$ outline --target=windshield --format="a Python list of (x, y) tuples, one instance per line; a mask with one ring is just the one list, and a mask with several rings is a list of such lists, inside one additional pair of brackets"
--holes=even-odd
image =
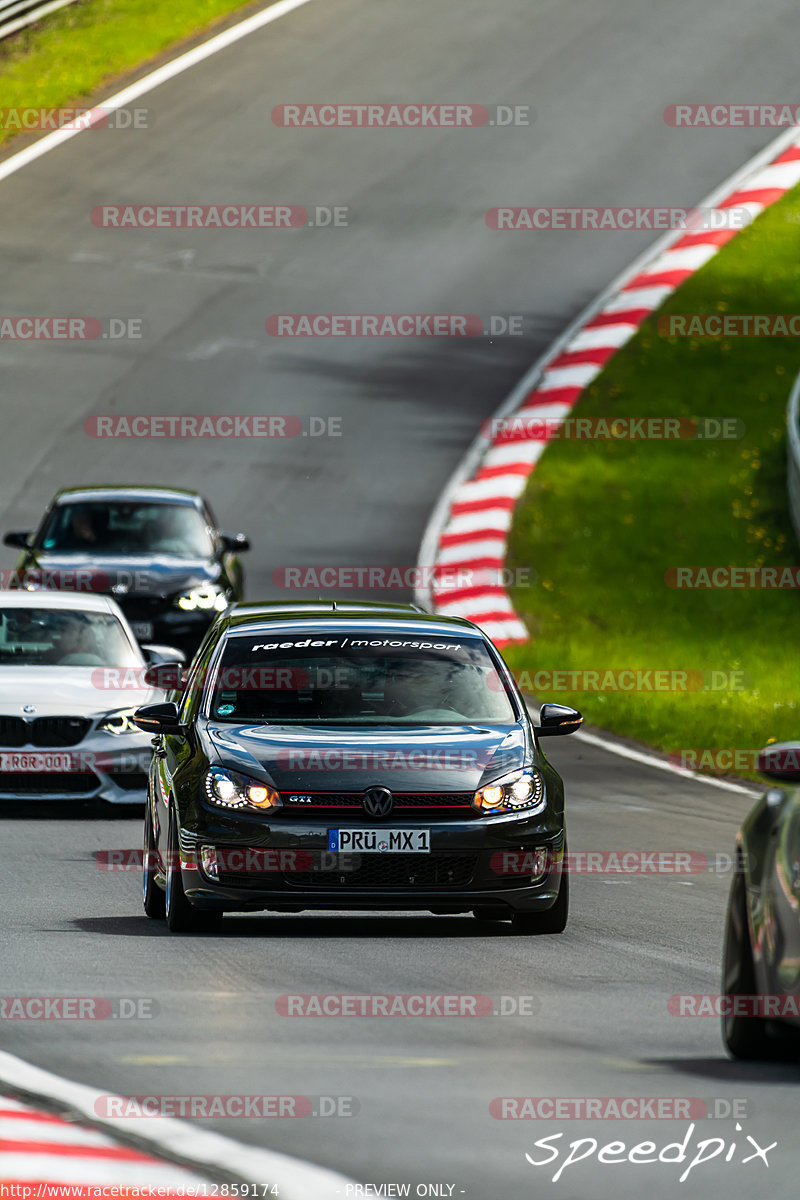
[(60, 609), (8, 607), (0, 609), (0, 666), (88, 666), (139, 667), (141, 660), (129, 641), (117, 617), (110, 613)]
[(513, 723), (516, 719), (512, 703), (482, 640), (432, 637), (325, 634), (278, 634), (273, 642), (263, 635), (234, 636), (227, 641), (216, 677), (208, 712), (214, 718), (239, 722), (382, 724), (436, 724)]
[(103, 555), (124, 554), (166, 554), (186, 559), (207, 558), (213, 553), (212, 540), (201, 514), (191, 506), (161, 503), (117, 502), (82, 502), (59, 505), (52, 511), (37, 540), (37, 548), (47, 551), (77, 551)]

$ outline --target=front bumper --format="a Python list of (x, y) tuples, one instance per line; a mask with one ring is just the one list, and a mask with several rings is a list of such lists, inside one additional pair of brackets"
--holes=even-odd
[[(0, 769), (0, 802), (15, 800), (27, 803), (39, 801), (89, 801), (98, 800), (117, 805), (144, 804), (146, 797), (148, 772), (152, 754), (151, 736), (138, 732), (116, 736), (97, 730), (88, 734), (78, 745), (70, 747), (44, 747), (0, 748), (0, 755), (7, 756), (5, 769)], [(43, 769), (35, 766), (41, 759), (45, 759)]]
[(197, 906), (232, 911), (326, 909), (417, 909), (447, 912), (467, 911), (478, 905), (501, 905), (510, 911), (543, 911), (555, 904), (560, 884), (564, 841), (563, 820), (545, 812), (531, 818), (509, 817), (440, 822), (403, 821), (402, 829), (425, 828), (430, 830), (430, 853), (332, 854), (327, 851), (329, 828), (361, 827), (350, 821), (329, 817), (324, 823), (277, 818), (266, 828), (262, 821), (245, 822), (223, 815), (194, 829), (180, 829), (182, 880), (187, 897)]

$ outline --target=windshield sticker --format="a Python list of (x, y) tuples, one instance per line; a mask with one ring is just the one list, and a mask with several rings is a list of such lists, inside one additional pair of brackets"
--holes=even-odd
[(372, 639), (368, 638), (352, 638), (347, 637), (322, 640), (313, 640), (309, 638), (298, 641), (287, 641), (271, 643), (257, 643), (251, 646), (251, 652), (262, 650), (270, 651), (275, 650), (338, 647), (367, 648), (416, 649), (458, 651), (466, 649), (464, 643), (441, 643), (424, 641), (383, 638)]

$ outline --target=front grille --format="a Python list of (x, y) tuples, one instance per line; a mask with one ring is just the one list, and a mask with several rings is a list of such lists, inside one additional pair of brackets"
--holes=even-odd
[(67, 773), (45, 772), (39, 773), (1, 772), (0, 777), (0, 794), (17, 794), (47, 796), (59, 796), (88, 794), (94, 792), (98, 786), (99, 781), (93, 773)]
[[(394, 807), (385, 819), (389, 823), (397, 816), (414, 814), (423, 817), (428, 816), (435, 821), (462, 819), (477, 815), (471, 804), (473, 793), (453, 793), (393, 792)], [(301, 793), (311, 798), (307, 801), (291, 801), (291, 792), (282, 791), (284, 810), (290, 812), (293, 817), (305, 815), (310, 819), (341, 813), (356, 815), (363, 812), (364, 792), (333, 792)], [(374, 819), (364, 814), (365, 821), (372, 823)]]
[(128, 621), (142, 621), (151, 620), (163, 613), (167, 605), (165, 598), (159, 595), (123, 594), (114, 598), (122, 609)]
[(91, 726), (91, 721), (85, 718), (64, 716), (38, 718), (28, 721), (18, 717), (2, 716), (0, 720), (0, 747), (19, 747), (29, 745), (45, 748), (74, 746), (81, 742)]
[(32, 744), (40, 747), (73, 746), (81, 742), (90, 727), (91, 723), (88, 719), (75, 717), (41, 717), (32, 722), (31, 738)]
[(0, 745), (7, 747), (19, 747), (27, 744), (28, 728), (28, 723), (19, 717), (5, 716), (0, 716)]
[(344, 891), (353, 889), (384, 890), (411, 888), (462, 888), (470, 884), (477, 865), (477, 856), (379, 854), (375, 855), (359, 855), (360, 862), (356, 870), (341, 872), (332, 871), (284, 872), (283, 879), (290, 886), (301, 888), (321, 888)]

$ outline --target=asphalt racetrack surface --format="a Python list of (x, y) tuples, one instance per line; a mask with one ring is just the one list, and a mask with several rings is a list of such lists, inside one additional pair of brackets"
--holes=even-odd
[[(505, 233), (486, 228), (485, 212), (496, 205), (691, 207), (775, 136), (773, 129), (675, 130), (661, 116), (673, 102), (782, 101), (793, 94), (797, 72), (789, 3), (683, 2), (651, 7), (631, 1), (317, 0), (144, 97), (150, 129), (85, 133), (0, 184), (4, 311), (11, 315), (79, 315), (144, 320), (142, 339), (2, 344), (6, 429), (0, 447), (2, 529), (29, 529), (57, 487), (84, 482), (160, 482), (202, 489), (224, 527), (251, 535), (246, 592), (251, 599), (315, 598), (281, 586), (287, 565), (413, 567), (427, 515), (471, 440), (526, 368), (579, 310), (658, 235), (654, 231)], [(592, 1196), (786, 1193), (797, 1177), (796, 1068), (731, 1064), (724, 1055), (717, 1019), (673, 1016), (670, 996), (718, 991), (728, 871), (687, 874), (575, 875), (570, 925), (563, 937), (527, 938), (469, 916), (306, 914), (226, 917), (220, 936), (175, 937), (142, 916), (138, 873), (98, 871), (94, 852), (140, 846), (141, 816), (14, 805), (0, 812), (3, 995), (121, 996), (154, 1000), (151, 1020), (4, 1022), (1, 1048), (70, 1079), (126, 1095), (283, 1094), (355, 1098), (355, 1117), (209, 1120), (204, 1124), (243, 1141), (281, 1150), (373, 1184), (445, 1185), (472, 1200)], [(547, 746), (566, 783), (570, 849), (728, 853), (749, 797), (677, 777), (568, 739)], [(737, 1146), (678, 1181), (687, 1163), (598, 1165), (596, 1153), (554, 1177), (575, 1138), (665, 1144), (686, 1137), (689, 1120), (496, 1120), (489, 1107), (495, 1097), (681, 1097), (716, 1104), (720, 1119), (697, 1119), (692, 1144), (718, 1136)], [(269, 120), (275, 104), (366, 101), (532, 105), (532, 125), (468, 129), (286, 129)], [(347, 206), (347, 226), (288, 230), (106, 229), (91, 224), (96, 205), (159, 203)], [(270, 315), (294, 313), (448, 313), (522, 317), (521, 337), (281, 339), (265, 333)], [(487, 993), (516, 1016), (292, 1019), (277, 1012), (276, 997), (290, 993)], [(96, 415), (222, 414), (299, 416), (298, 436), (262, 439), (96, 439), (84, 427)], [(369, 593), (337, 587), (325, 594), (410, 599), (410, 589)], [(768, 1167), (753, 1152), (747, 1134), (769, 1150)], [(560, 1132), (547, 1152), (533, 1142)]]

